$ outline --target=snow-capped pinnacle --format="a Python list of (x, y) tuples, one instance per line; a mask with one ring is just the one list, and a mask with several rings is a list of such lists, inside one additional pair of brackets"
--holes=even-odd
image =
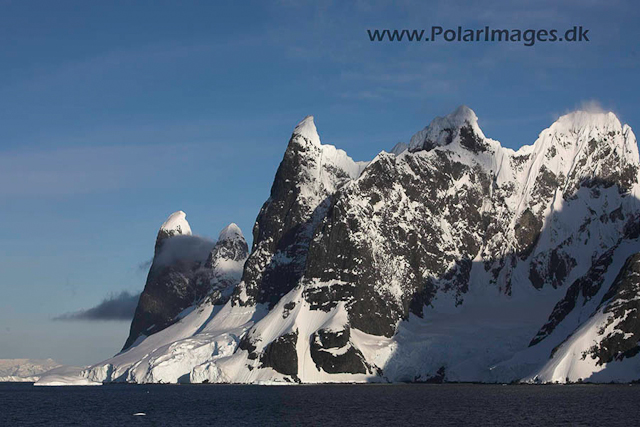
[[(547, 162), (554, 157), (556, 152), (565, 160), (566, 166), (553, 173), (561, 171), (566, 175), (570, 171), (566, 169), (582, 157), (580, 164), (594, 163), (594, 167), (606, 164), (605, 159), (609, 159), (610, 164), (604, 168), (611, 169), (611, 165), (616, 164), (621, 167), (625, 164), (639, 165), (638, 150), (635, 136), (629, 125), (622, 125), (617, 116), (611, 112), (589, 111), (579, 110), (564, 115), (559, 118), (548, 128), (541, 132), (533, 147), (533, 151), (544, 154), (551, 150), (543, 162)], [(592, 158), (588, 163), (586, 158)]]
[(550, 128), (558, 132), (570, 132), (575, 133), (593, 129), (598, 129), (604, 133), (612, 131), (622, 131), (622, 127), (621, 123), (617, 117), (613, 112), (594, 112), (578, 110), (567, 114), (560, 117)]
[(178, 235), (191, 235), (192, 233), (190, 226), (186, 219), (186, 213), (182, 211), (178, 211), (171, 214), (168, 218), (162, 225), (157, 235), (155, 247), (155, 254), (158, 255), (162, 246), (164, 241), (169, 238)]
[(316, 145), (320, 145), (320, 140), (314, 121), (314, 117), (311, 115), (305, 117), (302, 121), (297, 124), (293, 132), (293, 136), (298, 135), (308, 140), (312, 143)]
[(442, 146), (447, 145), (452, 142), (453, 133), (466, 126), (470, 127), (477, 137), (484, 139), (486, 138), (478, 125), (478, 119), (474, 111), (465, 105), (461, 105), (448, 115), (443, 117), (437, 117), (425, 128), (414, 135), (411, 139), (409, 146), (409, 151), (416, 151), (424, 148), (428, 149), (437, 146)]
[(236, 240), (238, 239), (245, 240), (244, 236), (241, 230), (235, 223), (231, 223), (220, 232), (218, 239), (218, 241), (231, 240)]
[(186, 213), (180, 210), (171, 214), (165, 222), (161, 226), (160, 230), (171, 234), (172, 235), (178, 234), (187, 235), (191, 235), (192, 233), (190, 226), (186, 219)]
[[(448, 122), (453, 127), (458, 127), (462, 126), (466, 123), (470, 123), (472, 124), (477, 123), (478, 119), (475, 113), (472, 109), (465, 105), (458, 106), (453, 112), (443, 118), (442, 119)], [(434, 121), (435, 121), (441, 118), (435, 118)]]
[(241, 230), (235, 223), (231, 223), (220, 232), (217, 242), (213, 248), (205, 265), (206, 268), (213, 269), (217, 271), (216, 275), (221, 274), (232, 274), (234, 283), (238, 283), (242, 275), (242, 270), (248, 254), (248, 246)]

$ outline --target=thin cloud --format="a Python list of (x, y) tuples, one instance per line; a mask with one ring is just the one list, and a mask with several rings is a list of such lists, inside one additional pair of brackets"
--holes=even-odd
[(599, 101), (595, 100), (591, 100), (583, 101), (578, 108), (578, 110), (593, 113), (605, 113), (609, 111), (602, 106)]
[(578, 103), (572, 108), (568, 108), (561, 112), (555, 112), (553, 115), (553, 119), (556, 120), (560, 117), (564, 115), (572, 113), (578, 111), (584, 111), (590, 113), (599, 114), (611, 112), (615, 114), (620, 117), (613, 109), (603, 107), (599, 100), (592, 99), (584, 100)]
[(215, 241), (203, 236), (193, 235), (178, 235), (164, 241), (160, 253), (154, 258), (153, 263), (156, 267), (168, 266), (173, 265), (181, 261), (191, 262), (192, 261), (204, 263), (215, 245)]
[[(63, 147), (58, 149), (24, 150), (9, 152), (0, 152), (0, 196), (39, 196), (72, 195), (117, 190), (135, 185), (153, 185), (161, 176), (166, 167), (176, 163), (176, 152), (181, 153), (179, 145), (129, 146), (77, 147)], [(187, 155), (179, 155), (184, 159)]]
[(133, 317), (139, 299), (140, 293), (132, 294), (126, 291), (124, 291), (117, 295), (112, 295), (106, 298), (100, 303), (94, 307), (84, 310), (63, 314), (52, 319), (55, 321), (130, 321)]

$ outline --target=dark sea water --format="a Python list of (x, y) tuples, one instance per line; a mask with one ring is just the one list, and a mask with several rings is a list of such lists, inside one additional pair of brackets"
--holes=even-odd
[[(30, 384), (0, 383), (0, 426), (59, 425), (116, 426), (124, 425), (157, 426), (244, 425), (263, 426), (286, 425), (388, 425), (542, 425), (612, 426), (640, 424), (640, 385), (509, 386), (460, 384), (432, 385), (330, 385), (308, 386), (165, 385), (109, 385), (98, 387), (34, 387)], [(133, 416), (141, 411), (147, 416)]]

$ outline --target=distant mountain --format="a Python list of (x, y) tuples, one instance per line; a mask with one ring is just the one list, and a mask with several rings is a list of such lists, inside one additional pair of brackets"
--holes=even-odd
[(34, 382), (38, 380), (40, 375), (52, 369), (62, 366), (62, 365), (50, 359), (0, 359), (0, 382)]
[[(239, 230), (225, 246), (221, 262), (208, 262), (202, 242), (193, 241), (183, 213), (175, 213), (159, 232), (154, 261), (123, 353), (76, 374), (84, 381), (269, 383), (274, 382), (432, 382), (455, 381), (502, 382), (622, 382), (640, 379), (640, 294), (640, 197), (638, 144), (630, 126), (622, 125), (614, 114), (578, 111), (564, 116), (541, 132), (534, 144), (514, 151), (485, 136), (473, 111), (463, 105), (447, 116), (437, 118), (409, 140), (367, 162), (355, 162), (343, 151), (321, 143), (311, 115), (295, 126), (269, 195), (258, 215), (253, 232), (253, 246), (247, 259)], [(234, 263), (234, 276), (223, 272), (227, 264)]]

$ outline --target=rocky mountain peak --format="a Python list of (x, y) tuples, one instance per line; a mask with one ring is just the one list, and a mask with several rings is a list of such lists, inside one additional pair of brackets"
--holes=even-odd
[(298, 135), (304, 138), (318, 147), (320, 144), (320, 140), (314, 121), (314, 117), (311, 115), (307, 115), (302, 121), (298, 123), (294, 129), (292, 138)]
[(472, 109), (465, 105), (460, 105), (451, 113), (443, 118), (437, 117), (433, 122), (435, 123), (443, 121), (447, 122), (455, 127), (459, 127), (467, 123), (477, 124), (478, 119), (475, 113)]
[(172, 213), (162, 225), (157, 235), (155, 249), (155, 253), (158, 254), (163, 242), (168, 238), (177, 235), (193, 235), (189, 224), (186, 219), (186, 213), (180, 210)]
[(192, 234), (189, 224), (186, 219), (186, 213), (180, 210), (175, 212), (171, 214), (168, 218), (162, 225), (159, 229), (168, 232), (174, 232), (175, 234), (190, 235)]
[(599, 129), (604, 132), (615, 131), (622, 131), (622, 126), (616, 115), (612, 112), (595, 112), (591, 111), (577, 110), (561, 116), (550, 128), (560, 132), (564, 131), (566, 132), (579, 133), (595, 129)]
[(186, 309), (201, 303), (206, 297), (213, 305), (224, 302), (235, 285), (239, 282), (243, 266), (248, 254), (248, 246), (239, 227), (235, 224), (231, 224), (223, 229), (216, 245), (208, 239), (192, 234), (184, 212), (178, 211), (171, 215), (162, 225), (159, 232), (153, 261), (131, 325), (130, 334), (124, 346), (123, 351), (133, 346), (137, 340), (157, 333), (179, 320), (180, 314)]
[(464, 105), (462, 105), (448, 115), (443, 117), (437, 117), (425, 128), (412, 136), (408, 149), (412, 152), (424, 150), (430, 150), (436, 147), (448, 145), (452, 143), (455, 139), (459, 138), (461, 145), (475, 152), (484, 151), (480, 146), (485, 137), (478, 125), (478, 119), (474, 111)]
[[(561, 117), (548, 128), (542, 131), (532, 147), (524, 147), (519, 150), (529, 161), (529, 177), (541, 177), (561, 190), (564, 198), (574, 197), (575, 192), (582, 187), (592, 188), (596, 184), (601, 184), (606, 188), (617, 185), (621, 193), (629, 191), (638, 181), (638, 172), (639, 164), (637, 143), (634, 134), (627, 125), (623, 126), (613, 113), (577, 111)], [(528, 186), (536, 185), (537, 180), (529, 179)]]
[(593, 154), (599, 146), (605, 146), (612, 149), (619, 149), (626, 153), (625, 159), (638, 163), (637, 147), (634, 134), (628, 125), (623, 126), (615, 114), (611, 112), (592, 112), (578, 110), (559, 117), (549, 128), (542, 131), (533, 147), (533, 151), (539, 151), (542, 145), (554, 152), (560, 150), (574, 156), (584, 152), (588, 155)]
[(219, 234), (218, 241), (229, 240), (235, 240), (240, 239), (245, 240), (244, 236), (240, 228), (235, 223), (231, 223), (223, 229)]
[(217, 242), (213, 248), (207, 261), (205, 264), (205, 268), (215, 268), (223, 260), (241, 261), (244, 263), (248, 255), (248, 245), (240, 228), (235, 223), (231, 223), (220, 232)]

